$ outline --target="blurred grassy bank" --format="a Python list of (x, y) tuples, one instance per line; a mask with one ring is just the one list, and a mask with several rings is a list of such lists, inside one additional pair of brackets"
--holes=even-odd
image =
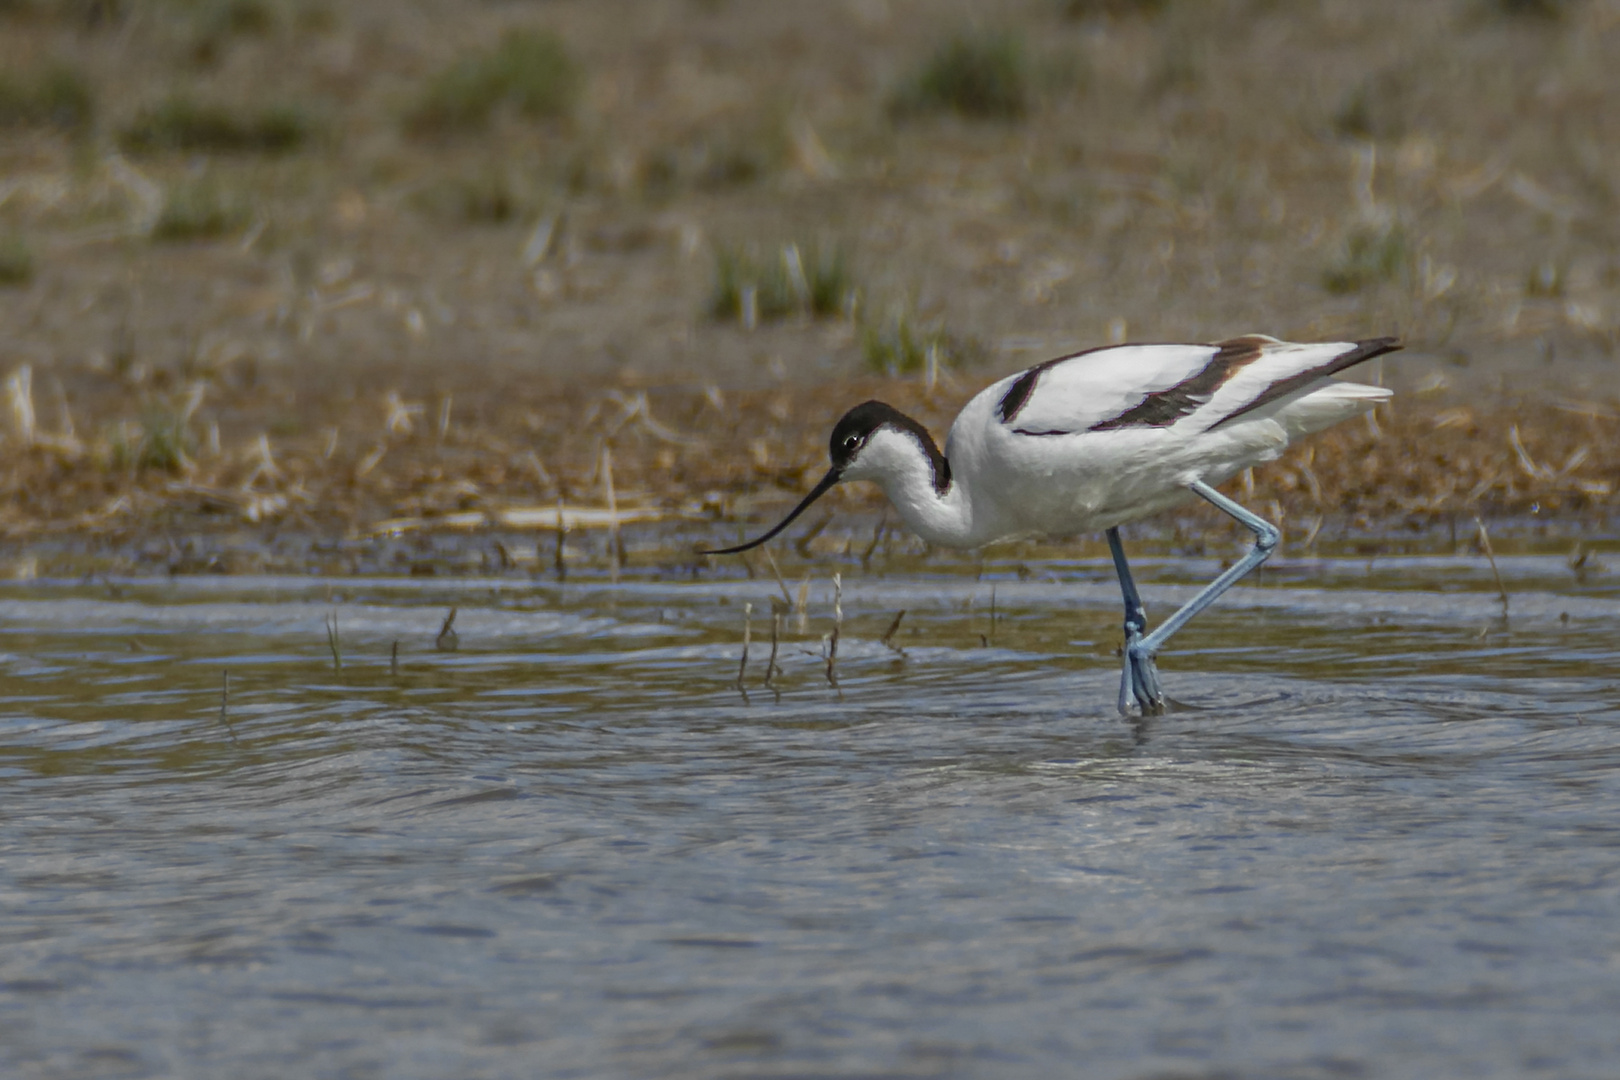
[(993, 376), (1062, 351), (1117, 340), (1208, 340), (1257, 331), (1298, 339), (1403, 335), (1409, 350), (1383, 374), (1402, 393), (1373, 429), (1353, 424), (1253, 480), (1290, 520), (1497, 512), (1604, 521), (1615, 504), (1620, 323), (1620, 0), (1152, 0), (847, 0), (813, 5), (735, 0), (557, 0), (544, 4), (287, 0), (0, 0), (0, 377), (9, 378), (0, 524), (16, 546), (47, 533), (208, 528), (215, 517), (342, 532), (383, 520), (542, 500), (600, 499), (601, 447), (609, 446), (623, 488), (719, 515), (814, 468), (829, 420), (866, 394), (914, 399), (928, 370), (944, 372), (924, 410), (940, 434), (952, 407)]

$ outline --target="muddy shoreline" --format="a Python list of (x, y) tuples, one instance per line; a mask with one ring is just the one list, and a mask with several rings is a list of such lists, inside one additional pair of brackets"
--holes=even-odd
[[(920, 378), (848, 378), (826, 384), (739, 390), (601, 381), (429, 379), (395, 368), (335, 387), (333, 378), (244, 377), (228, 372), (145, 395), (172, 410), (130, 414), (127, 395), (71, 394), (79, 408), (51, 410), (38, 383), (13, 373), (7, 460), (0, 474), (0, 556), (15, 577), (113, 573), (249, 572), (359, 574), (557, 573), (557, 537), (564, 534), (563, 572), (697, 568), (696, 548), (735, 537), (786, 509), (825, 471), (825, 432), (847, 403), (876, 396), (914, 413), (942, 438), (955, 411), (989, 373), (946, 371), (931, 390)], [(1465, 397), (1417, 388), (1372, 414), (1306, 440), (1228, 487), (1236, 497), (1284, 525), (1285, 551), (1354, 554), (1457, 550), (1477, 543), (1476, 518), (1511, 549), (1549, 551), (1609, 545), (1616, 537), (1616, 487), (1620, 477), (1620, 408), (1607, 401), (1505, 395)], [(925, 557), (925, 549), (889, 514), (875, 488), (843, 486), (778, 545), (786, 562)], [(1224, 542), (1231, 525), (1199, 506), (1132, 526), (1135, 538), (1183, 554)], [(1011, 545), (1030, 557), (1076, 550), (1072, 545)]]

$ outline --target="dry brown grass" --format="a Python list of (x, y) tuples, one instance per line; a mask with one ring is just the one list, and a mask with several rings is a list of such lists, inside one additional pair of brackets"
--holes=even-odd
[[(8, 383), (8, 462), (0, 480), (0, 534), (13, 541), (70, 534), (115, 545), (155, 535), (169, 537), (252, 528), (267, 536), (292, 528), (317, 536), (351, 539), (407, 530), (497, 525), (503, 512), (533, 510), (517, 528), (552, 529), (557, 506), (602, 517), (610, 484), (601, 471), (605, 447), (611, 452), (613, 498), (623, 516), (734, 522), (768, 518), (809, 487), (826, 468), (825, 438), (831, 423), (849, 404), (876, 395), (918, 415), (940, 435), (971, 388), (951, 375), (930, 394), (920, 379), (855, 378), (813, 396), (788, 388), (747, 390), (529, 380), (511, 387), (465, 387), (434, 381), (387, 385), (388, 370), (346, 383), (280, 389), (272, 402), (243, 371), (214, 371), (183, 384), (159, 380), (110, 386), (94, 411), (52, 409), (31, 371), (18, 371)], [(1568, 531), (1612, 523), (1620, 480), (1620, 401), (1535, 401), (1519, 398), (1463, 404), (1439, 391), (1414, 395), (1307, 441), (1233, 487), (1244, 501), (1284, 524), (1292, 537), (1314, 537), (1324, 527), (1400, 533), (1484, 517), (1563, 522)], [(865, 486), (841, 490), (828, 507), (865, 513), (881, 506), (881, 495)]]

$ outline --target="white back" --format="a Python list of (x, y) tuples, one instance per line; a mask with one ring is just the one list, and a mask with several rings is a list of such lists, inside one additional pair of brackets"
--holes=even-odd
[[(1145, 344), (1098, 349), (1053, 362), (1040, 372), (1033, 390), (1009, 426), (1026, 431), (1083, 431), (1140, 404), (1149, 394), (1169, 389), (1200, 372), (1218, 352), (1217, 346), (1198, 344)], [(1017, 375), (990, 388), (1004, 394)]]

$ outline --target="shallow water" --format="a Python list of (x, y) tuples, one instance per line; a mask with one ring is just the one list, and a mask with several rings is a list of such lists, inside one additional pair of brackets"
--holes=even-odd
[[(835, 689), (825, 675), (832, 586), (814, 581), (803, 625), (789, 612), (774, 689), (764, 687), (771, 581), (465, 582), (191, 579), (15, 585), (0, 594), (0, 1074), (18, 1077), (1048, 1076), (1609, 1076), (1620, 1051), (1620, 574), (1575, 581), (1559, 559), (1502, 559), (1511, 599), (1505, 619), (1489, 569), (1475, 559), (1283, 564), (1191, 624), (1161, 661), (1168, 692), (1190, 708), (1139, 726), (1116, 716), (1118, 597), (1102, 562), (1038, 565), (1022, 580), (937, 575), (846, 580)], [(1161, 614), (1214, 564), (1162, 562), (1144, 566), (1150, 611)], [(745, 601), (754, 605), (746, 697), (735, 688)], [(452, 604), (458, 651), (433, 645)], [(323, 623), (336, 611), (339, 671)]]

